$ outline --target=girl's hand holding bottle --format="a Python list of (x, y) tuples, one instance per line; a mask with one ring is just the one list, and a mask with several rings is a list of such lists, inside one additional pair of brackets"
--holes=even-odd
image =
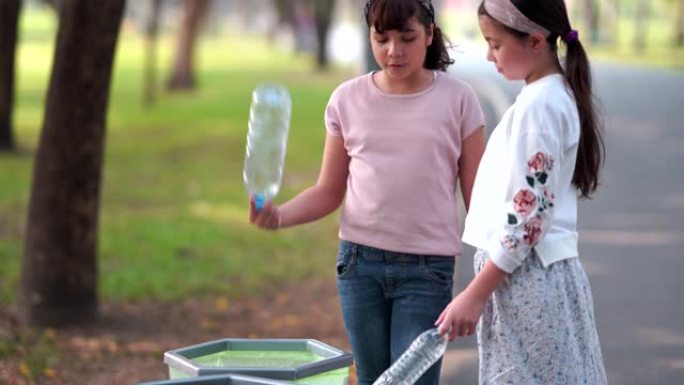
[(441, 314), (435, 324), (438, 328), (440, 334), (448, 333), (449, 341), (454, 340), (457, 336), (462, 337), (471, 335), (475, 333), (477, 324), (486, 303), (468, 290), (465, 290), (454, 298)]
[(251, 224), (253, 224), (262, 229), (269, 230), (277, 230), (281, 224), (281, 215), (278, 206), (273, 205), (272, 202), (268, 202), (263, 205), (263, 207), (258, 210), (254, 197), (251, 197), (249, 207), (249, 220)]
[(453, 299), (438, 318), (435, 323), (438, 327), (440, 334), (449, 333), (449, 341), (454, 340), (458, 336), (472, 335), (475, 331), (485, 306), (495, 289), (501, 285), (507, 276), (507, 273), (499, 268), (489, 259), (483, 268), (463, 291)]

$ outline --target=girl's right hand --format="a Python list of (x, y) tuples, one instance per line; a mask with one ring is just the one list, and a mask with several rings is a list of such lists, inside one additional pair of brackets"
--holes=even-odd
[(273, 205), (271, 202), (267, 202), (257, 213), (255, 201), (251, 197), (249, 205), (249, 222), (262, 229), (269, 230), (277, 230), (281, 224), (281, 217), (277, 206)]

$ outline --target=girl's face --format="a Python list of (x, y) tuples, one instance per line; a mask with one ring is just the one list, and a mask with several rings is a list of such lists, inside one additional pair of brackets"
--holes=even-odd
[(530, 39), (520, 39), (503, 28), (500, 24), (496, 22), (488, 16), (482, 15), (479, 18), (479, 25), (483, 36), (488, 44), (487, 60), (494, 63), (498, 71), (508, 80), (528, 80), (534, 71), (535, 65), (535, 59), (538, 55)]
[(398, 30), (378, 31), (373, 27), (370, 28), (370, 36), (371, 46), (375, 60), (381, 69), (385, 72), (389, 79), (405, 80), (421, 73), (426, 56), (427, 48), (432, 42), (433, 35), (431, 26), (429, 32), (414, 16), (408, 20), (403, 30)]

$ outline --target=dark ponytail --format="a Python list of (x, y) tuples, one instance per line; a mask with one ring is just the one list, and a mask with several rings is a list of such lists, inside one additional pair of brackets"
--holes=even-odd
[[(425, 28), (429, 32), (430, 26), (434, 24), (433, 38), (431, 45), (427, 47), (426, 57), (423, 66), (428, 69), (446, 71), (447, 67), (455, 62), (450, 58), (448, 50), (450, 43), (448, 39), (434, 21), (435, 16), (429, 0), (371, 0), (366, 2), (366, 6), (364, 12), (365, 19), (368, 27), (373, 26), (377, 31), (402, 30), (410, 18), (414, 16)], [(423, 4), (429, 5), (429, 9)]]
[(576, 39), (567, 42), (567, 48), (564, 75), (574, 94), (578, 109), (581, 129), (576, 164), (572, 183), (578, 188), (582, 197), (587, 198), (595, 191), (599, 183), (598, 174), (604, 160), (604, 144), (601, 133), (601, 128), (592, 91), (592, 82), (591, 71), (586, 53), (580, 41)]
[[(564, 0), (510, 0), (528, 18), (546, 29), (550, 32), (547, 41), (552, 50), (557, 53), (559, 40), (565, 42), (567, 48), (563, 74), (575, 97), (579, 115), (581, 129), (576, 162), (573, 178), (573, 183), (583, 198), (589, 198), (599, 185), (599, 171), (604, 161), (605, 148), (601, 133), (602, 127), (598, 114), (592, 90), (592, 77), (588, 57), (579, 39), (576, 31), (572, 30)], [(528, 36), (528, 34), (503, 26), (506, 29), (521, 38)], [(478, 14), (487, 15), (483, 1), (478, 9)]]

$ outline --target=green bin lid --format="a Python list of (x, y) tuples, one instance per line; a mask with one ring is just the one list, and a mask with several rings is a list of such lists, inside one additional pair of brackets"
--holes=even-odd
[(139, 383), (138, 385), (293, 385), (289, 382), (285, 382), (268, 378), (263, 378), (233, 374), (224, 374), (222, 375), (214, 375), (194, 377), (178, 379), (155, 381)]
[(176, 370), (190, 376), (199, 376), (231, 373), (285, 380), (296, 380), (342, 368), (351, 366), (353, 362), (351, 354), (335, 348), (314, 339), (235, 339), (227, 338), (169, 351), (164, 354), (164, 363)]

